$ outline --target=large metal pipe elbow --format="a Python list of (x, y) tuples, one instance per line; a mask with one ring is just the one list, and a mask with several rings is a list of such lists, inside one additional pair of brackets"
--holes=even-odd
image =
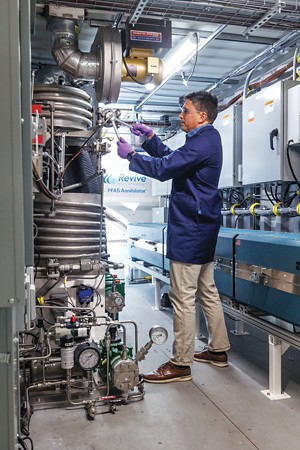
[(79, 27), (77, 21), (72, 19), (55, 18), (51, 19), (52, 43), (52, 54), (57, 64), (62, 70), (75, 78), (90, 80), (95, 80), (99, 78), (100, 74), (100, 62), (98, 57), (92, 52), (82, 52), (78, 46), (78, 41)]

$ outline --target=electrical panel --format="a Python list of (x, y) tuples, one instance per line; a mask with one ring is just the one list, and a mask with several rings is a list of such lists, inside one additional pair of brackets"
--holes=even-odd
[(234, 105), (219, 113), (219, 114), (214, 123), (214, 127), (218, 130), (221, 136), (223, 149), (223, 164), (219, 184), (219, 188), (222, 188), (234, 186), (239, 186), (241, 179), (242, 147), (242, 105)]
[(300, 83), (299, 83), (288, 91), (288, 116), (287, 137), (288, 142), (292, 140), (294, 144), (300, 144)]
[[(296, 82), (287, 80), (278, 82), (268, 87), (264, 88), (259, 92), (251, 96), (244, 99), (243, 106), (243, 148), (242, 152), (243, 166), (243, 184), (251, 184), (276, 181), (294, 181), (287, 161), (287, 135), (286, 131), (287, 125), (287, 112), (288, 90), (294, 86)], [(299, 172), (300, 168), (300, 160), (298, 160), (294, 170)]]

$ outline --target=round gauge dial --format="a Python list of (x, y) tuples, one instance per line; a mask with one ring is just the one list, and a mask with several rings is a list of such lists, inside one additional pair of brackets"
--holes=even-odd
[(118, 306), (122, 305), (124, 300), (122, 296), (118, 295), (115, 297), (115, 302)]
[(154, 326), (150, 329), (149, 334), (150, 338), (154, 344), (161, 345), (165, 343), (168, 337), (168, 333), (166, 329), (164, 327), (160, 326)]
[(98, 366), (100, 361), (100, 352), (96, 344), (92, 342), (87, 342), (77, 346), (74, 352), (74, 358), (77, 365), (84, 370), (92, 370)]

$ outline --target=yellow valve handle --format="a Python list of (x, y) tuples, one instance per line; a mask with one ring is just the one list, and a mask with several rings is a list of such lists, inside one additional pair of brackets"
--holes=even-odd
[(260, 206), (260, 203), (254, 203), (250, 206), (249, 210), (250, 214), (254, 216), (256, 216), (255, 212), (254, 210), (256, 206)]
[(300, 203), (298, 203), (296, 207), (296, 211), (299, 216), (300, 214)]
[(38, 296), (37, 301), (39, 305), (44, 305), (45, 301), (45, 299), (42, 295), (41, 297), (39, 297)]
[(282, 202), (277, 202), (273, 207), (273, 212), (276, 216), (280, 216), (281, 215), (278, 211), (278, 209), (282, 204)]
[(240, 204), (235, 203), (237, 204), (233, 204), (230, 209), (231, 214), (234, 215), (235, 215), (235, 208), (238, 206), (240, 206)]

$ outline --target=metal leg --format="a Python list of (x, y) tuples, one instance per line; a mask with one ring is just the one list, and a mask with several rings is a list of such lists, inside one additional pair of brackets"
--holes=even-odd
[(269, 335), (269, 390), (262, 390), (261, 392), (265, 395), (271, 400), (276, 400), (290, 398), (289, 395), (282, 391), (281, 384), (281, 357), (289, 347), (289, 344), (276, 337), (272, 335)]
[(199, 339), (200, 340), (205, 339), (205, 336), (201, 333), (200, 326), (200, 319), (201, 307), (200, 303), (198, 299), (196, 299), (196, 311), (195, 318), (196, 322), (195, 327), (195, 339)]
[(161, 282), (159, 279), (152, 277), (152, 283), (154, 284), (155, 294), (155, 304), (153, 308), (155, 310), (161, 310)]
[(230, 330), (231, 333), (237, 335), (241, 336), (242, 335), (248, 335), (249, 333), (245, 331), (244, 330), (244, 321), (237, 319), (239, 320), (235, 320), (235, 328), (234, 330)]
[(133, 281), (134, 277), (133, 278), (134, 268), (132, 267), (129, 268), (130, 278), (129, 277), (130, 281)]

